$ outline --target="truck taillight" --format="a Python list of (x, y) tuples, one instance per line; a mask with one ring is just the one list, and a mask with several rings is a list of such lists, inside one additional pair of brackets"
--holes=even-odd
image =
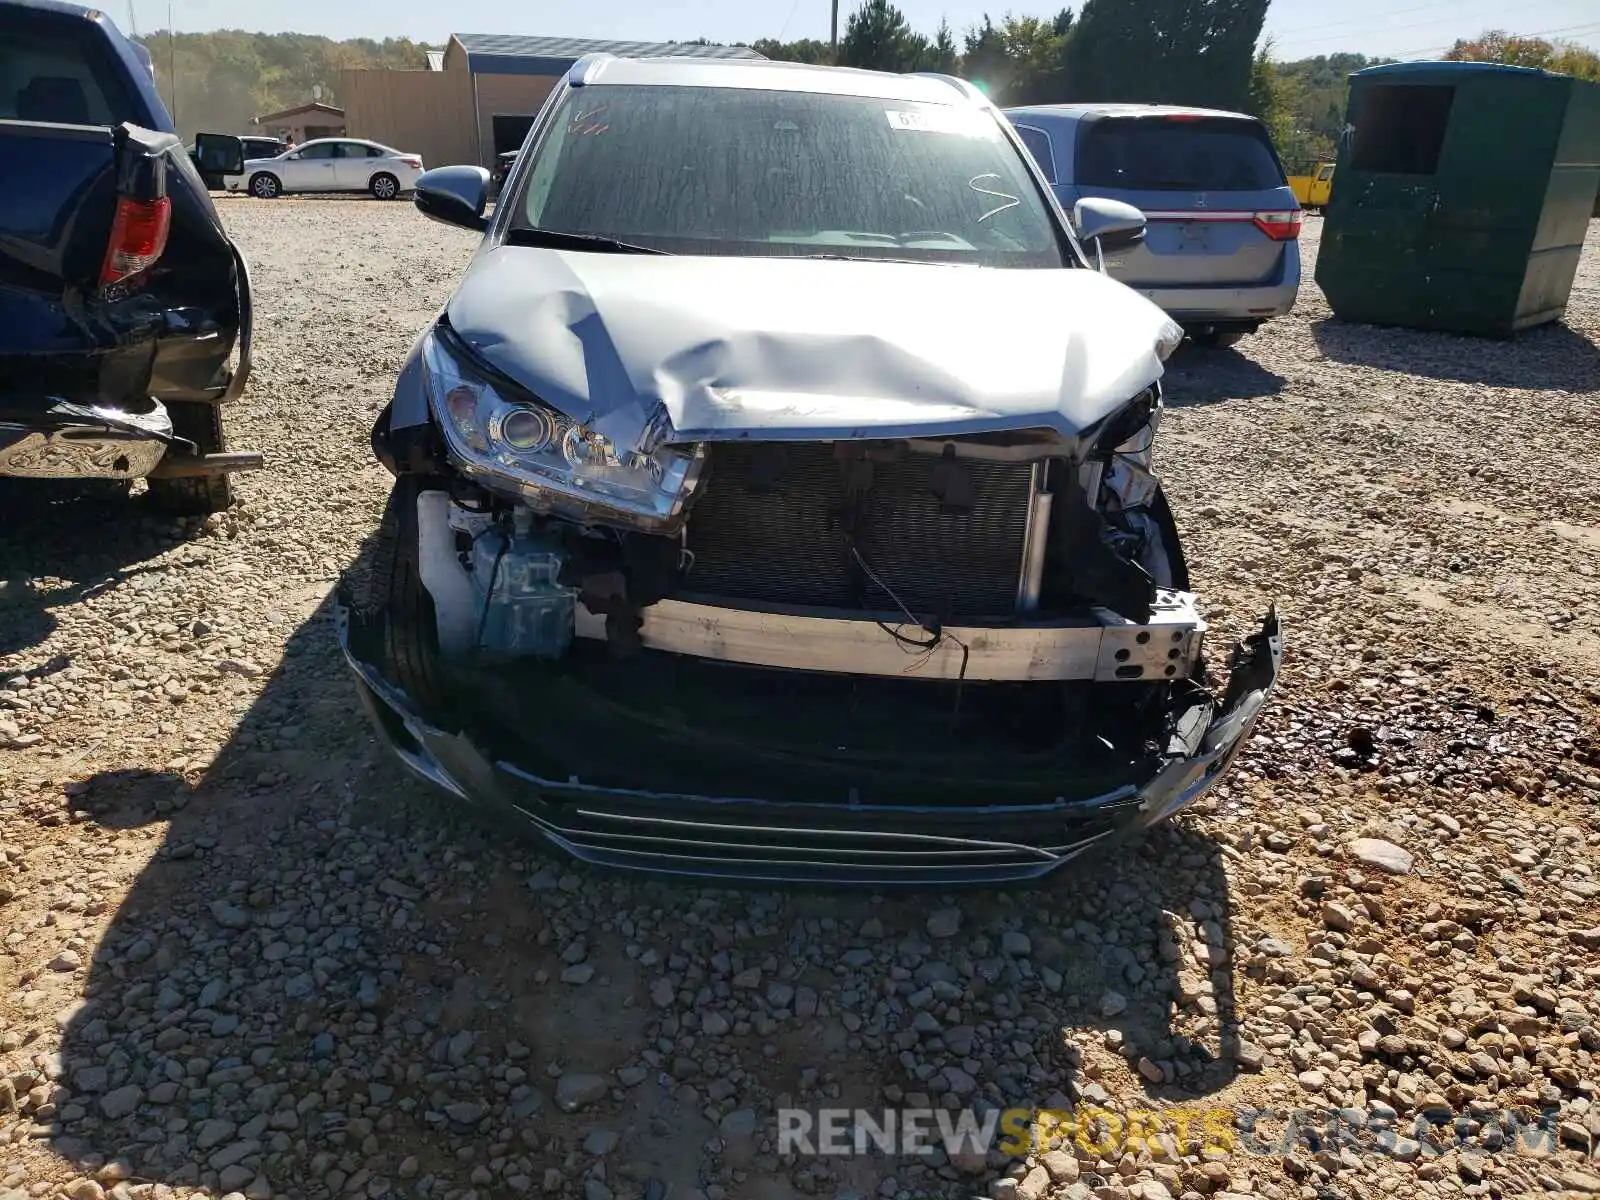
[(1292, 240), (1298, 237), (1301, 231), (1303, 222), (1303, 211), (1297, 210), (1270, 212), (1256, 212), (1252, 219), (1255, 226), (1273, 240), (1282, 241)]
[(167, 244), (171, 218), (171, 200), (166, 197), (151, 201), (143, 201), (119, 195), (110, 237), (102, 267), (100, 281), (102, 286), (115, 284), (150, 268), (161, 256)]

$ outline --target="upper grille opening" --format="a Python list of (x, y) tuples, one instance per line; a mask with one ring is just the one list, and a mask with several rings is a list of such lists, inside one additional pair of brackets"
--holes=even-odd
[[(1031, 462), (942, 457), (898, 447), (809, 442), (717, 445), (710, 449), (710, 480), (691, 513), (686, 540), (694, 561), (685, 585), (695, 592), (770, 603), (892, 611), (902, 604), (920, 619), (999, 619), (1015, 613), (1031, 482)], [(863, 571), (851, 553), (852, 542), (872, 572)]]

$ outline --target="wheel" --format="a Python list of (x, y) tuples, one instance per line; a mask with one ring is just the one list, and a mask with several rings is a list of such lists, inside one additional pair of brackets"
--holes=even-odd
[(395, 482), (371, 549), (366, 580), (352, 589), (366, 620), (382, 620), (385, 675), (407, 694), (422, 715), (442, 714), (447, 704), (448, 690), (440, 660), (434, 603), (422, 582), (418, 563), (419, 543), (417, 500), (426, 483), (416, 475), (401, 475)]
[(276, 198), (282, 194), (282, 186), (280, 181), (274, 174), (263, 172), (255, 175), (251, 178), (249, 185), (249, 192), (258, 198), (265, 199), (271, 199)]
[(393, 200), (399, 195), (400, 189), (399, 182), (393, 175), (386, 173), (378, 173), (373, 176), (369, 184), (369, 188), (374, 198), (381, 200)]
[[(158, 511), (175, 516), (196, 516), (226, 510), (233, 502), (230, 479), (226, 474), (217, 474), (166, 479), (152, 478), (148, 482), (151, 503)], [(171, 402), (168, 406), (175, 434), (194, 442), (200, 454), (220, 453), (226, 449), (219, 406), (201, 402)]]

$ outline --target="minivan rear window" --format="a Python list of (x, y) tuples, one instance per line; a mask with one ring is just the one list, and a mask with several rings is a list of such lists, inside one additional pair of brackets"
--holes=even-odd
[(1139, 117), (1135, 118), (1103, 118), (1085, 123), (1078, 143), (1075, 182), (1081, 186), (1126, 190), (1181, 191), (1263, 191), (1283, 186), (1287, 182), (1264, 129), (1255, 121), (1226, 118)]

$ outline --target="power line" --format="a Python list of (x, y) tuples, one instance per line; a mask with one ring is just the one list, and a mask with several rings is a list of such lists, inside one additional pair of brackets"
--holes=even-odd
[[(1454, 13), (1450, 15), (1423, 21), (1383, 27), (1382, 32), (1386, 33), (1403, 30), (1428, 28), (1444, 24), (1459, 24), (1463, 18), (1462, 14)], [(1346, 32), (1313, 38), (1296, 38), (1294, 45), (1309, 45), (1349, 39), (1352, 35)], [(1499, 11), (1504, 8), (1504, 4), (1498, 4), (1486, 11)]]
[[(1600, 31), (1600, 21), (1583, 24), (1531, 32), (1506, 33), (1507, 39), (1528, 39), (1567, 34), (1580, 33), (1591, 30)], [(1420, 57), (1448, 50), (1456, 43), (1452, 42), (1443, 46), (1435, 46), (1405, 51), (1392, 55), (1396, 58)]]
[[(1277, 39), (1288, 39), (1295, 38), (1302, 34), (1330, 28), (1344, 27), (1354, 24), (1371, 24), (1373, 19), (1369, 16), (1319, 23), (1314, 25), (1275, 31), (1272, 36)], [(1457, 0), (1434, 0), (1434, 2), (1391, 11), (1386, 15), (1393, 17), (1442, 8), (1455, 8)], [(1503, 3), (1496, 3), (1492, 10), (1503, 8)]]
[(790, 9), (780, 30), (776, 40), (781, 43), (786, 35), (787, 29), (794, 16), (795, 11), (798, 6), (799, 0), (792, 0)]

